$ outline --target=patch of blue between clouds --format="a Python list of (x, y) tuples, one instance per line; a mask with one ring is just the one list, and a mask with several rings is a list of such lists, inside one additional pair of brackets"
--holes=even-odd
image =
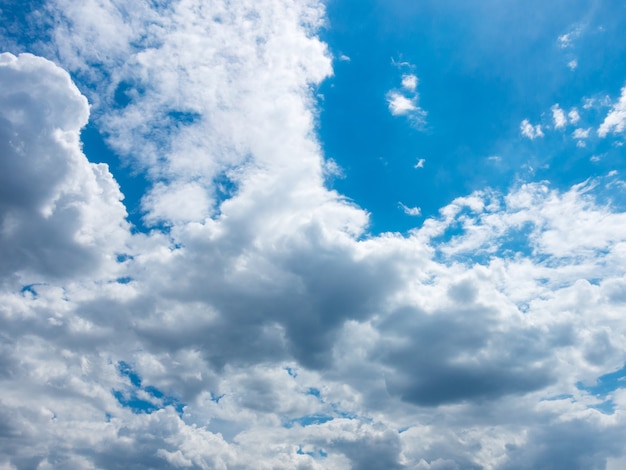
[(315, 452), (305, 452), (302, 447), (303, 446), (299, 446), (297, 453), (299, 455), (308, 455), (314, 458), (319, 458), (317, 457), (325, 458), (329, 455), (322, 449), (319, 450)]
[[(118, 364), (118, 371), (120, 375), (128, 378), (132, 387), (130, 390), (112, 390), (113, 395), (121, 406), (128, 408), (135, 414), (150, 414), (171, 405), (181, 417), (186, 404), (180, 402), (176, 397), (166, 395), (164, 392), (153, 386), (147, 386), (143, 387), (141, 378), (132, 368), (128, 363), (121, 361)], [(137, 394), (142, 391), (154, 400), (141, 399)]]
[(142, 89), (137, 87), (133, 84), (129, 82), (121, 81), (118, 85), (114, 92), (114, 101), (115, 107), (119, 108), (123, 108), (127, 106), (131, 103), (133, 98), (133, 94), (142, 94)]
[(43, 285), (41, 284), (28, 284), (30, 285), (25, 285), (21, 288), (20, 293), (23, 295), (29, 294), (33, 296), (33, 297), (37, 297), (39, 295), (38, 294), (35, 288), (39, 285)]
[(150, 184), (143, 173), (136, 171), (132, 171), (126, 163), (107, 145), (104, 137), (94, 123), (91, 120), (81, 132), (81, 138), (83, 145), (83, 151), (88, 159), (94, 163), (106, 163), (119, 186), (121, 191), (124, 196), (124, 202), (128, 215), (128, 220), (132, 224), (135, 231), (148, 232), (148, 227), (144, 225), (142, 218), (141, 203), (142, 196), (146, 193)]
[(221, 203), (235, 195), (238, 189), (238, 186), (229, 175), (229, 171), (222, 171), (213, 178), (213, 182), (215, 190), (215, 208), (217, 212)]
[(588, 386), (579, 381), (576, 385), (579, 390), (585, 391), (603, 401), (599, 404), (590, 406), (606, 414), (614, 414), (615, 406), (611, 398), (607, 399), (608, 395), (617, 390), (622, 388), (626, 388), (626, 363), (622, 368), (616, 371), (599, 377), (594, 385)]
[(321, 393), (319, 389), (312, 387), (307, 391), (307, 393), (305, 394), (314, 396), (317, 398), (321, 401)]
[(131, 260), (135, 258), (131, 255), (125, 253), (121, 253), (116, 255), (116, 261), (119, 263), (123, 263), (129, 260)]
[(323, 414), (314, 414), (310, 415), (307, 415), (289, 420), (284, 425), (285, 428), (291, 428), (296, 424), (302, 426), (300, 427), (305, 427), (313, 425), (319, 425), (333, 420), (334, 418), (331, 416)]
[(284, 367), (284, 369), (292, 378), (296, 378), (298, 376), (297, 371), (295, 368), (289, 367)]
[(219, 404), (220, 400), (225, 396), (225, 394), (217, 395), (212, 392), (210, 392), (210, 400), (215, 403), (218, 404)]

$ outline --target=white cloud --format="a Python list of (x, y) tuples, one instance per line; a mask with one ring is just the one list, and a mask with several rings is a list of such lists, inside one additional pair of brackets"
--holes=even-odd
[(411, 92), (415, 92), (417, 88), (418, 83), (418, 79), (416, 75), (412, 74), (405, 74), (402, 78), (402, 87)]
[[(419, 99), (419, 95), (417, 91), (417, 86), (419, 81), (417, 76), (413, 74), (403, 74), (401, 83), (403, 91), (393, 90), (389, 91), (386, 96), (389, 110), (393, 116), (404, 116), (408, 118), (414, 126), (420, 126), (424, 124), (426, 113), (418, 104)], [(405, 62), (397, 63), (392, 60), (392, 63), (399, 67), (411, 67), (411, 65)]]
[(575, 108), (573, 108), (569, 111), (568, 116), (568, 117), (570, 121), (572, 124), (576, 124), (579, 122), (580, 118), (580, 116), (578, 110)]
[(421, 209), (418, 207), (409, 207), (404, 204), (401, 202), (398, 203), (399, 206), (403, 211), (406, 215), (414, 216), (418, 216), (421, 215)]
[(577, 128), (572, 134), (573, 138), (578, 139), (587, 139), (589, 136), (591, 129), (592, 128), (587, 128), (585, 129), (581, 128)]
[(414, 166), (414, 168), (419, 169), (419, 168), (423, 168), (426, 160), (424, 158), (420, 158)]
[(124, 250), (127, 226), (125, 219), (126, 211), (121, 202), (122, 196), (106, 165), (89, 163), (82, 153), (79, 137), (81, 127), (86, 124), (89, 113), (88, 103), (71, 82), (68, 74), (47, 60), (27, 54), (16, 56), (6, 53), (0, 55), (0, 118), (2, 122), (2, 157), (0, 161), (0, 204), (1, 242), (0, 253), (3, 260), (0, 275), (38, 273), (63, 277), (81, 272), (88, 273), (105, 266), (112, 250)]
[(410, 99), (400, 94), (395, 92), (391, 92), (388, 96), (388, 102), (390, 111), (394, 116), (405, 115), (418, 110), (415, 99)]
[(578, 66), (578, 62), (577, 59), (571, 59), (567, 64), (567, 65), (571, 70), (575, 70)]
[(556, 104), (551, 107), (554, 124), (555, 129), (563, 128), (567, 123), (567, 119), (563, 110), (558, 106), (560, 105)]
[(568, 48), (573, 46), (573, 42), (580, 37), (583, 31), (583, 26), (577, 25), (568, 32), (558, 37), (558, 42), (561, 48)]
[(605, 137), (609, 132), (618, 133), (623, 132), (626, 127), (626, 86), (621, 91), (621, 95), (619, 101), (613, 105), (611, 109), (598, 129), (598, 135), (601, 137)]
[(526, 118), (520, 123), (520, 130), (522, 135), (532, 140), (538, 137), (543, 137), (544, 135), (540, 125), (533, 126)]
[(571, 33), (567, 33), (558, 37), (558, 41), (560, 45), (561, 48), (566, 48), (570, 46), (571, 42)]

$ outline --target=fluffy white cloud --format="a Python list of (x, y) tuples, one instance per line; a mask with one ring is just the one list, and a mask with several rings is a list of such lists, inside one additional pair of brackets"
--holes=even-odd
[(621, 91), (621, 95), (619, 101), (612, 106), (612, 108), (598, 129), (598, 135), (601, 137), (606, 137), (609, 132), (617, 133), (622, 132), (626, 129), (626, 86)]
[(395, 92), (391, 92), (387, 97), (390, 111), (394, 116), (405, 115), (418, 110), (419, 109), (416, 103), (416, 100), (412, 98), (408, 98), (399, 93)]
[(0, 256), (3, 260), (0, 273), (4, 279), (28, 279), (35, 283), (49, 278), (71, 276), (80, 273), (88, 274), (115, 263), (115, 251), (123, 252), (127, 232), (126, 211), (121, 201), (122, 196), (106, 165), (90, 164), (81, 151), (80, 130), (87, 122), (89, 111), (87, 101), (72, 83), (68, 74), (47, 60), (27, 54), (17, 57), (8, 53), (0, 54), (0, 119), (1, 123), (0, 198)]
[(589, 136), (591, 129), (592, 128), (585, 128), (587, 129), (579, 128), (572, 133), (573, 138), (578, 139), (587, 139)]
[(407, 74), (402, 76), (402, 87), (409, 91), (414, 92), (416, 91), (418, 83), (418, 78), (416, 75), (412, 74)]
[[(325, 468), (535, 468), (540, 465), (588, 468), (621, 459), (624, 424), (622, 391), (593, 392), (597, 378), (620, 369), (626, 360), (625, 313), (626, 215), (592, 197), (617, 179), (595, 180), (560, 193), (544, 184), (523, 185), (505, 194), (484, 190), (456, 200), (408, 234), (367, 235), (368, 214), (323, 185), (332, 162), (324, 160), (315, 137), (313, 86), (331, 72), (327, 50), (315, 35), (324, 13), (317, 2), (180, 2), (171, 6), (130, 8), (104, 0), (83, 6), (61, 1), (54, 4), (58, 27), (52, 34), (58, 57), (93, 95), (97, 123), (109, 133), (112, 145), (147, 170), (152, 185), (143, 201), (147, 222), (163, 229), (131, 234), (118, 188), (105, 166), (90, 164), (80, 150), (79, 132), (89, 116), (87, 102), (64, 71), (47, 60), (31, 56), (0, 55), (0, 90), (2, 258), (0, 301), (0, 436), (0, 465), (18, 468)], [(525, 119), (520, 130), (531, 139), (544, 134)], [(604, 404), (616, 407), (612, 415), (602, 411)]]
[(530, 123), (528, 119), (524, 119), (520, 125), (520, 131), (522, 135), (532, 140), (538, 137), (543, 137), (544, 135), (540, 125), (538, 124), (534, 126)]

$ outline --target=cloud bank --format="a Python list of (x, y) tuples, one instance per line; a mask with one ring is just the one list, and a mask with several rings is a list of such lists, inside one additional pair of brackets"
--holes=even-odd
[[(315, 86), (332, 73), (330, 55), (316, 34), (324, 21), (324, 8), (315, 1), (205, 2), (186, 0), (172, 5), (128, 9), (116, 2), (53, 2), (53, 43), (39, 50), (59, 63), (28, 54), (0, 56), (0, 109), (1, 337), (0, 464), (7, 468), (118, 468), (289, 469), (600, 468), (623, 457), (625, 393), (611, 378), (626, 362), (625, 314), (626, 214), (602, 199), (608, 188), (623, 185), (616, 174), (557, 191), (545, 183), (520, 184), (505, 193), (482, 189), (455, 200), (408, 234), (368, 235), (368, 213), (325, 185), (327, 164), (316, 136)], [(81, 148), (80, 131), (90, 117), (90, 113), (116, 152), (146, 173), (150, 184), (142, 201), (146, 231), (135, 231), (127, 221), (122, 193), (106, 165), (90, 163)], [(531, 139), (543, 134), (525, 119), (520, 131)], [(403, 93), (415, 92), (418, 80), (403, 76)]]

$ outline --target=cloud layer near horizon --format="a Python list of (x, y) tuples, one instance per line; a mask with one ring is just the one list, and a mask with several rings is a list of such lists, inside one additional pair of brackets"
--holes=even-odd
[[(560, 193), (545, 183), (520, 184), (505, 195), (488, 189), (456, 199), (409, 234), (368, 235), (368, 214), (325, 185), (325, 160), (315, 133), (315, 86), (332, 73), (330, 53), (315, 34), (324, 21), (322, 5), (312, 1), (213, 2), (185, 0), (168, 7), (125, 8), (116, 2), (102, 1), (80, 4), (60, 0), (49, 4), (54, 16), (53, 45), (38, 48), (61, 65), (31, 54), (0, 55), (0, 220), (1, 224), (0, 361), (0, 464), (8, 468), (296, 468), (307, 469), (602, 468), (623, 459), (626, 395), (621, 388), (599, 390), (597, 379), (620, 369), (626, 360), (626, 230), (626, 214), (602, 200), (606, 189), (624, 187), (617, 174), (589, 181)], [(89, 97), (93, 118), (115, 151), (147, 173), (151, 186), (142, 202), (148, 232), (132, 232), (118, 186), (106, 165), (90, 163), (81, 148), (80, 131), (90, 115)], [(619, 102), (609, 113), (610, 129), (618, 133)]]

